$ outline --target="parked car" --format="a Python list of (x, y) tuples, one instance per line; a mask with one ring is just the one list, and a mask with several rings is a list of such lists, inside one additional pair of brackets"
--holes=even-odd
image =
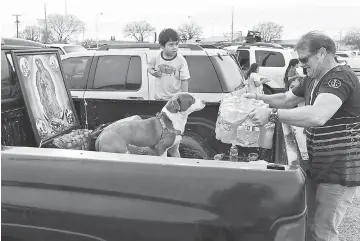
[[(283, 79), (285, 74), (285, 72), (290, 60), (294, 58), (297, 58), (297, 54), (293, 50), (289, 49), (285, 49), (279, 45), (277, 45), (266, 43), (261, 43), (257, 43), (251, 44), (246, 43), (239, 45), (224, 47), (229, 53), (235, 54), (240, 64), (244, 69), (249, 68), (251, 64), (255, 63), (259, 64), (259, 74), (263, 75), (268, 77), (276, 83), (277, 87), (274, 89), (278, 92), (284, 90), (285, 86)], [(299, 67), (298, 71), (301, 76), (302, 74), (302, 69)]]
[(352, 51), (337, 51), (336, 54), (338, 57), (337, 59), (345, 64), (349, 65), (356, 74), (360, 81), (360, 58), (356, 57)]
[(336, 55), (343, 58), (355, 58), (356, 56), (356, 52), (350, 51), (336, 51)]
[[(140, 241), (151, 240), (165, 241), (172, 240), (188, 241), (193, 240), (240, 240), (247, 241), (262, 240), (281, 241), (286, 240), (305, 241), (306, 211), (305, 177), (299, 167), (300, 154), (289, 126), (277, 124), (273, 150), (261, 156), (274, 164), (266, 165), (210, 160), (166, 158), (75, 150), (48, 148), (40, 148), (34, 138), (35, 128), (30, 124), (28, 111), (24, 103), (25, 98), (20, 91), (18, 96), (4, 96), (1, 107), (2, 131), (1, 139), (2, 145), (1, 157), (2, 173), (1, 177), (2, 195), (1, 239), (5, 241), (72, 240)], [(137, 114), (144, 118), (152, 117), (165, 103), (164, 101), (123, 99), (93, 99), (73, 98), (74, 105), (81, 124), (78, 128), (90, 128), (128, 116)], [(193, 146), (199, 150), (192, 158), (211, 154), (211, 147), (218, 153), (228, 150), (229, 146), (217, 141), (214, 136), (214, 129), (220, 103), (210, 103), (202, 110), (189, 117), (184, 138), (186, 143), (181, 151), (183, 157), (188, 157), (189, 147)], [(37, 46), (15, 46), (1, 45), (2, 59), (2, 83), (17, 84), (19, 74), (13, 66), (12, 51), (18, 49), (30, 49), (35, 53), (41, 53), (42, 49)], [(240, 155), (245, 155), (256, 150), (249, 148), (240, 148)], [(131, 89), (135, 86), (132, 78), (128, 78)], [(64, 101), (70, 102), (70, 99), (61, 95)], [(63, 67), (60, 62), (60, 69), (63, 74)], [(9, 75), (3, 75), (7, 70)]]
[[(73, 97), (120, 99), (133, 99), (154, 100), (154, 93), (155, 77), (147, 73), (148, 63), (152, 57), (158, 54), (160, 50), (160, 46), (156, 44), (129, 44), (125, 45), (114, 45), (102, 47), (97, 51), (93, 52), (81, 52), (69, 54), (62, 57), (66, 79)], [(219, 102), (223, 97), (223, 93), (228, 93), (233, 91), (243, 83), (244, 79), (241, 71), (237, 63), (232, 56), (219, 49), (208, 49), (204, 50), (200, 46), (192, 44), (181, 45), (179, 52), (184, 56), (187, 61), (191, 78), (189, 82), (189, 92), (202, 99), (209, 102)], [(271, 87), (266, 87), (271, 92)]]
[(22, 39), (14, 38), (1, 38), (1, 98), (2, 100), (15, 98), (20, 95), (21, 95), (19, 82), (18, 82), (13, 61), (11, 55), (10, 50), (33, 49), (45, 48), (46, 46), (40, 43)]
[(86, 48), (80, 45), (66, 44), (47, 44), (47, 47), (52, 48), (58, 49), (60, 54), (60, 55), (64, 55), (75, 52), (82, 52), (87, 50)]

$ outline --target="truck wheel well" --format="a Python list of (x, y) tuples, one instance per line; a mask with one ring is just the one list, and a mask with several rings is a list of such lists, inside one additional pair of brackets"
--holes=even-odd
[(215, 152), (205, 140), (199, 135), (193, 132), (189, 131), (185, 131), (184, 135), (180, 144), (179, 150), (180, 150), (181, 157), (186, 158), (205, 159), (212, 160), (214, 156), (216, 153)]

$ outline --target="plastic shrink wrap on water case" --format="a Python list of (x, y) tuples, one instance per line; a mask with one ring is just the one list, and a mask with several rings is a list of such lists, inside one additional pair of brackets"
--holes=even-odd
[(249, 99), (226, 94), (220, 105), (216, 125), (216, 138), (224, 143), (242, 146), (243, 147), (259, 147), (268, 149), (272, 148), (272, 143), (275, 125), (273, 123), (269, 123), (263, 126), (254, 126), (249, 117), (249, 113), (256, 108), (261, 107), (269, 107), (262, 100)]

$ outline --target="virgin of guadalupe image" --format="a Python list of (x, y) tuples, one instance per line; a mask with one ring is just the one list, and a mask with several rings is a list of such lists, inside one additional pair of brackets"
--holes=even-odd
[(36, 76), (36, 84), (41, 103), (43, 107), (45, 118), (51, 121), (52, 118), (56, 119), (61, 120), (63, 116), (63, 112), (57, 100), (55, 86), (53, 82), (52, 78), (48, 70), (44, 66), (42, 60), (36, 58), (35, 61), (37, 67)]

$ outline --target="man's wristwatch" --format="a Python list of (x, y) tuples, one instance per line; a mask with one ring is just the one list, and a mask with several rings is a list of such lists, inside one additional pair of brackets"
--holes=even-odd
[(278, 113), (278, 109), (274, 108), (275, 109), (272, 109), (271, 113), (270, 113), (268, 118), (269, 122), (275, 123), (279, 120)]

